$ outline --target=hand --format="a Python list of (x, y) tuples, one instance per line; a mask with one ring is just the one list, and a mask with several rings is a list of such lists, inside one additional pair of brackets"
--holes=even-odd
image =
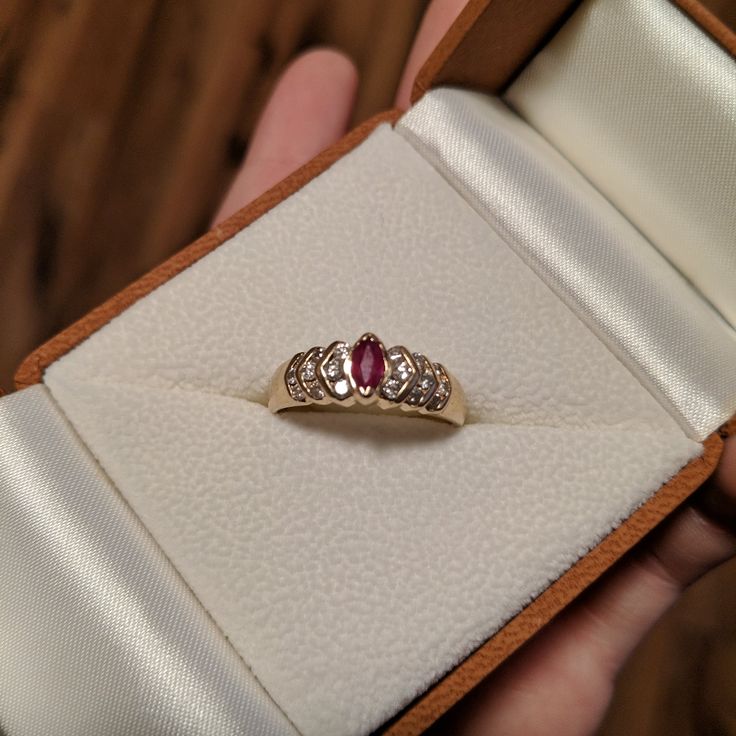
[[(687, 506), (670, 518), (660, 529), (494, 673), (433, 729), (433, 733), (472, 734), (502, 734), (506, 736), (582, 736), (594, 732), (609, 705), (617, 672), (646, 632), (695, 579), (736, 553), (736, 536), (725, 529), (736, 520), (736, 435), (727, 440), (724, 455), (715, 475)], [(280, 79), (261, 117), (245, 161), (214, 220), (218, 222), (245, 205), (345, 134), (358, 82), (356, 71), (349, 59), (330, 49), (310, 51), (293, 62)], [(412, 80), (423, 62), (462, 7), (464, 0), (435, 0), (429, 8), (411, 51), (397, 94), (397, 107), (408, 108)]]

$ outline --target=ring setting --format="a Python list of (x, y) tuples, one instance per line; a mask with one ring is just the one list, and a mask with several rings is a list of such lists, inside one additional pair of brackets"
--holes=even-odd
[(456, 379), (439, 363), (433, 362), (422, 353), (410, 351), (402, 345), (396, 345), (387, 349), (377, 336), (369, 332), (364, 334), (352, 345), (344, 341), (336, 341), (325, 347), (317, 346), (296, 354), (276, 371), (272, 380), (269, 407), (273, 413), (290, 408), (309, 406), (373, 407), (383, 411), (398, 411), (440, 419), (459, 426), (464, 423), (466, 410), (463, 392)]

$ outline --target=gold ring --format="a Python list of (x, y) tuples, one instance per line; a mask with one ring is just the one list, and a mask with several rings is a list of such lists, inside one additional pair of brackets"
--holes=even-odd
[(464, 393), (458, 382), (440, 363), (432, 362), (423, 353), (411, 352), (401, 345), (386, 349), (381, 341), (373, 333), (366, 333), (352, 346), (343, 341), (335, 341), (327, 347), (314, 347), (296, 354), (278, 368), (272, 380), (268, 409), (275, 413), (285, 409), (310, 406), (325, 407), (361, 407), (396, 413), (400, 412), (440, 419), (461, 427), (465, 420), (466, 408)]

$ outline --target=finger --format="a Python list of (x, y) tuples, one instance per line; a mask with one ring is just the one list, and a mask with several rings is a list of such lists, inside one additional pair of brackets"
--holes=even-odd
[(315, 49), (300, 56), (287, 68), (278, 82), (258, 122), (244, 163), (237, 174), (214, 219), (213, 225), (221, 221), (267, 190), (293, 171), (340, 138), (346, 131), (352, 110), (357, 86), (357, 72), (351, 60), (339, 52), (328, 49)]
[(714, 477), (715, 484), (719, 491), (736, 501), (736, 434), (725, 440), (723, 453)]
[(597, 653), (611, 678), (617, 672), (641, 638), (683, 591), (705, 573), (731, 557), (736, 551), (736, 538), (692, 506), (681, 511), (639, 552), (634, 555), (612, 578), (614, 584), (606, 587), (593, 597), (587, 605), (587, 612), (591, 617), (589, 632), (597, 644)]
[(736, 533), (736, 435), (730, 437), (725, 441), (722, 457), (711, 481), (697, 500), (698, 507), (710, 518)]
[(433, 0), (425, 14), (407, 60), (397, 92), (395, 105), (402, 109), (407, 109), (410, 105), (410, 98), (413, 82), (419, 70), (465, 5), (467, 0)]
[(609, 651), (607, 659), (612, 673), (617, 671), (641, 637), (682, 591), (704, 574), (736, 553), (736, 535), (725, 526), (723, 517), (706, 512), (705, 508), (736, 509), (736, 436), (726, 441), (719, 466), (710, 481), (694, 497), (693, 502), (677, 513), (613, 576), (613, 580), (624, 581), (623, 590), (607, 585), (592, 598), (587, 607), (596, 622), (592, 632)]
[[(552, 724), (564, 723), (565, 736), (590, 734), (602, 718), (609, 703), (616, 674), (644, 635), (689, 584), (736, 552), (736, 537), (693, 506), (687, 507), (678, 513), (638, 551), (627, 558), (577, 602), (481, 684), (471, 696), (457, 708), (437, 732), (462, 734), (503, 733), (507, 736), (551, 736), (557, 732)], [(718, 487), (703, 490), (736, 502), (736, 439), (727, 443), (724, 459), (714, 480)]]

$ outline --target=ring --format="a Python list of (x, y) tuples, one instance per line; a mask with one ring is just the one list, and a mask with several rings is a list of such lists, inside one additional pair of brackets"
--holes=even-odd
[(274, 413), (291, 408), (310, 406), (330, 406), (375, 408), (384, 412), (403, 412), (440, 419), (461, 427), (465, 423), (466, 407), (464, 394), (458, 382), (440, 363), (432, 362), (423, 353), (413, 352), (399, 345), (386, 349), (381, 341), (372, 333), (364, 333), (353, 346), (343, 341), (335, 341), (327, 347), (314, 347), (296, 354), (278, 368), (272, 379), (268, 408)]

